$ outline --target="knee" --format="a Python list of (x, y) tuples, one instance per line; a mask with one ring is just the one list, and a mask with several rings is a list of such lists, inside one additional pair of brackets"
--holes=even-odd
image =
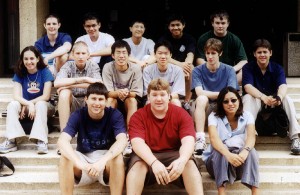
[(145, 162), (141, 161), (137, 161), (131, 168), (129, 171), (129, 173), (134, 174), (132, 175), (137, 175), (141, 176), (146, 175), (146, 174), (148, 171), (148, 166)]
[(8, 111), (15, 110), (19, 110), (21, 108), (21, 104), (17, 101), (12, 101), (8, 104), (7, 109)]
[(201, 108), (204, 109), (205, 109), (206, 105), (207, 105), (209, 100), (207, 96), (201, 95), (197, 97), (196, 102), (196, 109), (197, 107), (201, 109)]
[(124, 155), (120, 154), (119, 155), (115, 157), (115, 158), (111, 160), (111, 165), (114, 167), (124, 167), (125, 166), (123, 158), (123, 156)]
[(45, 101), (38, 101), (35, 105), (35, 107), (37, 110), (42, 108), (43, 109), (47, 108), (47, 102)]
[(61, 90), (59, 94), (59, 98), (58, 103), (61, 102), (70, 101), (72, 93), (72, 91), (68, 89), (65, 89)]
[(60, 158), (59, 163), (61, 171), (63, 169), (65, 169), (65, 167), (69, 167), (71, 165), (71, 161), (67, 158), (65, 156), (61, 155)]

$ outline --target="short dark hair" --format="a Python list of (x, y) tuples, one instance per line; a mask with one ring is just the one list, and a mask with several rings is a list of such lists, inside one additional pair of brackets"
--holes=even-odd
[(86, 96), (88, 98), (90, 94), (104, 95), (107, 100), (108, 96), (108, 91), (106, 87), (103, 83), (97, 82), (95, 83), (93, 83), (88, 86)]
[(169, 15), (167, 19), (167, 25), (170, 25), (171, 22), (176, 20), (180, 21), (183, 25), (185, 25), (185, 21), (183, 16), (181, 15), (183, 14), (177, 13), (173, 13)]
[(52, 14), (48, 14), (44, 19), (44, 23), (46, 23), (46, 20), (49, 18), (56, 18), (59, 24), (60, 23), (61, 23), (59, 16), (57, 14), (51, 13)]
[(217, 10), (211, 14), (210, 17), (211, 22), (214, 22), (214, 18), (220, 18), (222, 20), (227, 19), (228, 22), (230, 22), (230, 20), (228, 12), (225, 10)]
[(157, 49), (162, 46), (167, 47), (165, 48), (169, 49), (169, 50), (172, 55), (172, 45), (168, 40), (162, 39), (164, 40), (161, 40), (155, 43), (154, 49), (154, 53), (156, 53)]
[(82, 20), (83, 24), (84, 25), (87, 20), (96, 20), (99, 25), (100, 21), (99, 16), (97, 13), (91, 12), (89, 12), (84, 15)]
[(238, 108), (236, 113), (235, 116), (237, 118), (243, 114), (243, 105), (241, 97), (236, 89), (230, 86), (226, 86), (228, 87), (223, 88), (220, 92), (217, 98), (217, 105), (215, 111), (216, 112), (215, 116), (217, 116), (221, 118), (224, 118), (226, 115), (223, 105), (223, 102), (226, 94), (230, 92), (234, 93), (236, 96), (239, 102), (239, 108)]
[(126, 41), (122, 40), (118, 40), (116, 41), (115, 41), (111, 47), (111, 53), (114, 54), (117, 47), (118, 48), (123, 48), (125, 47), (129, 55), (131, 54), (131, 49), (129, 45)]
[(260, 47), (266, 48), (270, 51), (272, 51), (272, 46), (270, 42), (268, 40), (261, 38), (262, 39), (258, 39), (254, 42), (253, 47), (253, 52), (257, 52), (255, 51)]

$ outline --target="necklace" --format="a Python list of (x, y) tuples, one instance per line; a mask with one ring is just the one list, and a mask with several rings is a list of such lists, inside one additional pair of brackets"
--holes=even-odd
[(36, 72), (36, 76), (34, 80), (35, 81), (30, 80), (27, 73), (27, 75), (26, 75), (29, 83), (36, 83), (37, 77), (39, 76), (39, 72)]

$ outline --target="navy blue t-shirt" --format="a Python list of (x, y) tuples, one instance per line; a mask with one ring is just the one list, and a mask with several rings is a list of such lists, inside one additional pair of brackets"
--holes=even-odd
[(111, 146), (116, 140), (116, 136), (120, 133), (126, 133), (126, 129), (124, 120), (123, 116), (119, 110), (109, 107), (110, 108), (105, 107), (104, 116), (99, 120), (95, 120), (91, 118), (88, 114), (88, 107), (84, 107), (79, 109), (72, 113), (70, 117), (66, 126), (63, 131), (67, 133), (73, 138), (78, 132), (77, 141), (77, 150), (83, 153), (88, 153), (97, 150), (108, 150)]

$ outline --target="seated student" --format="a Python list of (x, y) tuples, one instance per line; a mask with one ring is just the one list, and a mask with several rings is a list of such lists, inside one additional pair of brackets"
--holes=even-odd
[(101, 24), (100, 20), (97, 14), (89, 12), (84, 15), (83, 20), (83, 26), (87, 34), (82, 36), (78, 37), (75, 42), (81, 41), (85, 42), (88, 46), (90, 54), (92, 60), (99, 65), (101, 73), (102, 73), (104, 64), (110, 61), (111, 61), (111, 46), (115, 41), (114, 37), (111, 35), (107, 33), (100, 32)]
[(85, 106), (84, 95), (85, 97), (86, 89), (91, 83), (99, 82), (103, 82), (100, 73), (100, 69), (98, 65), (92, 61), (88, 60), (90, 56), (87, 44), (84, 42), (80, 41), (75, 43), (72, 49), (72, 54), (74, 58), (74, 61), (69, 61), (64, 65), (58, 73), (54, 82), (54, 87), (57, 87), (57, 92), (59, 96), (58, 103), (58, 109), (60, 125), (61, 132), (65, 127), (67, 122), (71, 112), (72, 112), (81, 107)]
[(198, 169), (193, 156), (193, 152), (195, 141), (195, 131), (192, 117), (182, 108), (169, 103), (170, 95), (170, 87), (167, 81), (158, 78), (151, 81), (147, 89), (148, 97), (150, 103), (140, 109), (131, 117), (129, 125), (129, 135), (134, 151), (128, 164), (128, 172), (126, 178), (126, 188), (127, 194), (142, 194), (144, 186), (146, 186), (157, 183), (163, 185), (167, 185), (171, 183), (178, 185), (185, 188), (188, 194), (200, 195), (204, 194), (201, 175)]
[(44, 23), (44, 27), (46, 30), (47, 34), (43, 36), (34, 43), (37, 48), (42, 54), (43, 55), (45, 64), (48, 65), (53, 75), (55, 76), (56, 74), (60, 69), (66, 62), (67, 61), (69, 56), (68, 53), (71, 49), (72, 45), (72, 40), (70, 35), (66, 33), (58, 32), (58, 31), (61, 26), (60, 20), (59, 17), (53, 14), (49, 14), (51, 15), (46, 16)]
[[(125, 176), (125, 166), (122, 154), (127, 142), (126, 135), (126, 128), (122, 114), (118, 110), (105, 106), (108, 92), (103, 83), (94, 83), (89, 86), (85, 98), (86, 106), (75, 111), (70, 117), (66, 127), (65, 127), (58, 140), (58, 146), (61, 152), (59, 167), (59, 178), (61, 193), (64, 194), (73, 194), (74, 183), (78, 186), (87, 185), (98, 181), (103, 185), (110, 187), (110, 194), (122, 195)], [(71, 144), (71, 140), (77, 133), (77, 149), (74, 151)]]
[(125, 40), (130, 45), (131, 49), (131, 54), (129, 57), (129, 61), (136, 64), (140, 65), (143, 68), (149, 64), (153, 64), (156, 60), (156, 59), (154, 55), (154, 47), (155, 43), (152, 39), (148, 39), (142, 36), (145, 32), (146, 28), (145, 27), (145, 22), (141, 20), (137, 19), (136, 19), (134, 20), (133, 20), (129, 28), (132, 34), (132, 36), (128, 38), (124, 38), (123, 40)]
[[(128, 126), (129, 121), (134, 112), (140, 107), (141, 103), (141, 99), (143, 91), (143, 83), (142, 76), (141, 67), (135, 64), (129, 63), (129, 56), (131, 52), (131, 48), (127, 42), (123, 40), (118, 40), (111, 47), (112, 51), (112, 55), (113, 61), (105, 64), (103, 71), (103, 81), (109, 92), (108, 97), (107, 106), (110, 106), (114, 108), (118, 108), (126, 117), (126, 125)], [(124, 156), (129, 156), (132, 151), (130, 142), (123, 153)]]
[(108, 97), (108, 101), (107, 105), (115, 108), (119, 108), (121, 111), (125, 111), (126, 116), (126, 123), (128, 126), (129, 120), (132, 115), (137, 109), (140, 103), (142, 95), (143, 89), (143, 84), (141, 68), (138, 65), (130, 63), (128, 59), (131, 52), (131, 48), (127, 42), (123, 40), (117, 40), (112, 46), (112, 55), (113, 61), (105, 64), (103, 71), (103, 81), (107, 88), (109, 92)]
[(234, 69), (230, 66), (219, 61), (219, 59), (222, 54), (223, 49), (221, 40), (212, 38), (207, 40), (204, 48), (207, 61), (206, 63), (200, 66), (195, 67), (192, 74), (192, 90), (196, 93), (197, 97), (196, 102), (196, 107), (194, 113), (194, 119), (196, 127), (196, 136), (197, 140), (196, 141), (195, 150), (196, 154), (201, 155), (206, 146), (204, 129), (205, 127), (207, 117), (215, 106), (215, 102), (219, 94), (220, 90), (227, 86), (231, 86), (239, 90), (237, 79)]
[(210, 142), (211, 143), (208, 148), (204, 152), (202, 157), (205, 163), (207, 171), (215, 180), (218, 190), (218, 194), (225, 194), (226, 183), (228, 182), (232, 184), (235, 180), (241, 180), (241, 182), (252, 190), (252, 195), (258, 194), (259, 178), (259, 159), (257, 151), (254, 149), (255, 141), (255, 131), (254, 120), (252, 114), (246, 111), (243, 111), (243, 107), (242, 100), (237, 90), (231, 87), (226, 87), (220, 91), (217, 100), (216, 110), (210, 114), (208, 120), (208, 130)]
[(213, 29), (208, 31), (200, 36), (197, 42), (196, 55), (196, 61), (197, 65), (201, 65), (205, 63), (206, 58), (205, 57), (204, 45), (209, 38), (215, 38), (222, 41), (223, 47), (223, 53), (220, 57), (220, 61), (233, 67), (237, 75), (237, 79), (239, 84), (241, 84), (242, 78), (242, 67), (248, 62), (246, 53), (242, 42), (239, 37), (232, 33), (228, 29), (230, 22), (229, 14), (224, 10), (218, 10), (211, 14), (210, 19)]
[(161, 41), (156, 43), (154, 49), (156, 59), (157, 63), (147, 66), (143, 71), (144, 91), (144, 95), (147, 99), (147, 89), (149, 84), (153, 79), (158, 78), (162, 78), (168, 81), (171, 88), (171, 103), (181, 107), (180, 97), (184, 97), (185, 95), (185, 86), (184, 81), (185, 83), (183, 70), (179, 67), (170, 63), (168, 59), (171, 58), (172, 52), (172, 47), (170, 43), (171, 42), (165, 41), (167, 40), (163, 40)]
[(170, 57), (169, 62), (180, 67), (184, 71), (185, 79), (185, 98), (183, 102), (183, 108), (190, 112), (190, 101), (192, 97), (191, 86), (192, 78), (191, 74), (194, 67), (193, 63), (194, 61), (194, 56), (196, 45), (196, 39), (191, 35), (183, 31), (186, 26), (186, 23), (182, 15), (175, 13), (177, 14), (172, 14), (167, 18), (168, 32), (158, 40), (168, 40), (171, 44), (173, 49), (171, 59)]
[(21, 137), (26, 135), (21, 123), (27, 119), (33, 121), (33, 124), (30, 133), (29, 139), (37, 144), (37, 154), (44, 154), (48, 153), (48, 134), (47, 117), (53, 115), (55, 110), (53, 105), (49, 101), (51, 92), (52, 82), (54, 79), (50, 71), (44, 63), (41, 53), (33, 46), (28, 46), (23, 49), (20, 55), (17, 63), (15, 67), (15, 74), (13, 78), (14, 84), (13, 96), (14, 100), (9, 103), (7, 107), (6, 130), (5, 135), (6, 139), (0, 146), (0, 153), (6, 153), (17, 150), (16, 138)]
[[(244, 110), (251, 112), (255, 120), (258, 112), (261, 108), (261, 105), (264, 104), (270, 106), (277, 106), (283, 103), (283, 108), (287, 115), (290, 123), (289, 126), (289, 136), (292, 141), (291, 148), (291, 152), (294, 154), (300, 154), (300, 141), (299, 139), (300, 127), (296, 118), (296, 111), (292, 100), (287, 94), (287, 86), (285, 74), (282, 66), (274, 62), (270, 61), (272, 54), (272, 47), (269, 41), (265, 39), (258, 39), (254, 42), (253, 49), (253, 54), (256, 60), (248, 63), (243, 67), (243, 77), (242, 82), (244, 97), (243, 95)], [(277, 100), (274, 96), (278, 96)]]

